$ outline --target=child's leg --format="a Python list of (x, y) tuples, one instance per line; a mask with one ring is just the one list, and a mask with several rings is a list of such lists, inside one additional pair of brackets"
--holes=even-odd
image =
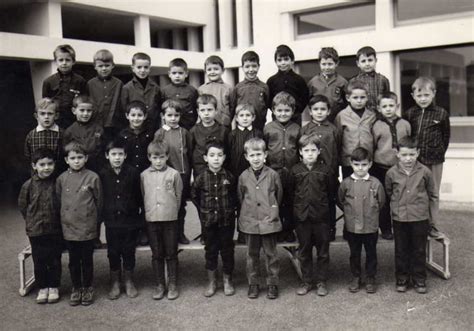
[(410, 232), (409, 234), (411, 242), (412, 250), (410, 251), (411, 263), (412, 279), (415, 284), (425, 284), (427, 275), (426, 274), (426, 269), (425, 265), (426, 259), (426, 249), (427, 237), (429, 229), (429, 225), (428, 221), (421, 221), (419, 222), (415, 222), (409, 223), (410, 228)]
[(162, 236), (161, 222), (147, 222), (148, 236), (149, 241), (152, 254), (152, 265), (156, 283), (157, 286), (161, 285), (165, 286), (164, 261), (164, 250)]
[(279, 282), (279, 269), (280, 271), (279, 259), (277, 249), (277, 234), (268, 234), (266, 235), (261, 235), (261, 239), (263, 250), (266, 256), (267, 285), (273, 285), (277, 286)]
[(211, 271), (215, 271), (218, 266), (219, 244), (220, 239), (219, 236), (219, 229), (218, 224), (214, 224), (203, 227), (204, 232), (202, 233), (206, 236), (205, 251), (205, 262), (206, 262), (205, 266), (206, 270)]
[(352, 276), (355, 278), (360, 278), (361, 274), (361, 258), (362, 240), (359, 234), (353, 233), (348, 231), (346, 234), (350, 250), (350, 265)]
[(223, 273), (227, 275), (232, 275), (234, 268), (234, 243), (233, 238), (235, 230), (235, 225), (233, 224), (229, 226), (219, 227), (219, 246), (223, 267)]
[(48, 288), (48, 270), (47, 261), (48, 256), (47, 239), (43, 236), (39, 236), (35, 237), (29, 237), (31, 248), (32, 256), (34, 267), (34, 273), (35, 281), (39, 289)]
[[(439, 200), (440, 186), (442, 177), (443, 167), (443, 163), (438, 163), (440, 164), (428, 165), (428, 167), (432, 172), (435, 185), (435, 189), (438, 194), (438, 202), (436, 202), (436, 209), (439, 209)], [(435, 229), (437, 225), (435, 220), (431, 219), (429, 219), (429, 223), (431, 227), (435, 227)]]
[(366, 275), (368, 279), (374, 279), (376, 275), (377, 267), (377, 253), (376, 249), (378, 238), (378, 232), (374, 232), (376, 233), (364, 234), (364, 239), (363, 243), (366, 254), (366, 262), (365, 267), (366, 271)]
[(167, 272), (170, 285), (172, 283), (176, 284), (178, 275), (177, 276), (178, 254), (177, 252), (178, 244), (177, 240), (178, 236), (178, 226), (177, 221), (171, 221), (167, 222), (163, 222), (162, 231), (162, 238), (164, 249), (165, 257), (167, 264)]
[(246, 234), (247, 250), (247, 254), (246, 269), (249, 285), (259, 285), (260, 260), (260, 250), (262, 246), (262, 236), (255, 234)]
[(120, 247), (121, 242), (120, 229), (107, 227), (106, 228), (107, 253), (109, 261), (110, 272), (120, 272), (121, 268)]
[(67, 241), (67, 245), (69, 254), (69, 268), (72, 284), (74, 289), (79, 289), (83, 287), (82, 277), (81, 262), (81, 242), (73, 241)]
[(50, 235), (48, 241), (49, 241), (48, 264), (49, 271), (48, 276), (48, 288), (60, 288), (62, 270), (61, 261), (63, 240), (61, 235)]
[(328, 271), (329, 265), (329, 255), (330, 233), (330, 224), (323, 222), (321, 223), (316, 223), (312, 225), (313, 230), (312, 230), (316, 245), (317, 253), (317, 261), (316, 278), (317, 282), (326, 282), (327, 278)]
[(300, 262), (303, 282), (307, 284), (312, 284), (312, 274), (313, 264), (312, 260), (313, 238), (313, 233), (311, 230), (311, 224), (308, 220), (307, 222), (297, 222), (296, 227), (296, 232), (298, 239), (299, 244), (298, 253), (298, 258)]
[(81, 254), (82, 270), (83, 288), (87, 288), (92, 286), (93, 278), (93, 261), (94, 239), (92, 240), (84, 241), (80, 242), (81, 244)]
[(134, 228), (126, 229), (124, 234), (122, 243), (121, 248), (121, 252), (123, 264), (123, 269), (129, 271), (133, 271), (135, 267), (136, 260), (135, 256), (136, 250), (136, 242), (138, 235), (138, 229)]
[(410, 244), (410, 233), (409, 227), (411, 223), (394, 221), (393, 225), (395, 245), (395, 271), (397, 283), (401, 283), (405, 284), (409, 281), (410, 273), (410, 261), (411, 257)]

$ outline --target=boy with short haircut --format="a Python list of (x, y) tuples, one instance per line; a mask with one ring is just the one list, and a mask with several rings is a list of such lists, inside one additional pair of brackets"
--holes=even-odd
[[(338, 167), (338, 160), (340, 140), (336, 127), (328, 119), (331, 113), (330, 102), (326, 96), (318, 94), (312, 97), (308, 105), (311, 121), (302, 128), (302, 135), (315, 135), (318, 139), (320, 143), (318, 160), (324, 163), (332, 173), (334, 181), (337, 183), (337, 179), (339, 174)], [(330, 217), (330, 237), (331, 241), (335, 241), (336, 227), (336, 203), (334, 199), (329, 201)], [(336, 196), (335, 192), (332, 192), (334, 197)]]
[[(450, 138), (450, 122), (448, 112), (435, 104), (436, 88), (435, 81), (431, 78), (422, 76), (416, 79), (412, 86), (412, 96), (416, 103), (416, 105), (406, 111), (403, 116), (410, 124), (412, 129), (412, 136), (418, 141), (419, 155), (419, 161), (430, 169), (433, 175), (438, 196), (442, 177), (443, 165)], [(437, 225), (435, 221), (430, 219), (430, 236), (435, 237), (440, 237), (444, 235), (437, 229)]]
[(64, 143), (65, 145), (72, 141), (75, 141), (81, 144), (85, 150), (88, 157), (87, 165), (90, 170), (97, 172), (101, 167), (103, 159), (104, 130), (101, 124), (93, 120), (92, 119), (97, 110), (90, 96), (81, 95), (74, 98), (73, 103), (72, 112), (76, 118), (75, 122), (65, 130), (64, 137)]
[(92, 285), (93, 277), (93, 258), (94, 242), (97, 237), (97, 228), (98, 220), (102, 207), (103, 198), (101, 181), (96, 173), (85, 168), (88, 156), (84, 147), (78, 143), (73, 141), (65, 145), (65, 160), (70, 168), (59, 176), (56, 182), (56, 193), (61, 204), (60, 209), (62, 232), (69, 251), (69, 268), (73, 287), (69, 302), (71, 306), (92, 304), (94, 292)]
[(263, 131), (266, 121), (267, 111), (270, 106), (269, 91), (268, 86), (260, 80), (257, 75), (260, 67), (260, 60), (258, 54), (253, 51), (247, 51), (242, 55), (241, 62), (245, 78), (234, 87), (231, 100), (232, 100), (232, 108), (235, 114), (237, 105), (244, 104), (248, 104), (252, 105), (255, 111), (255, 119), (252, 125), (259, 130)]
[(207, 94), (214, 96), (216, 99), (216, 121), (227, 128), (231, 128), (231, 124), (233, 119), (233, 113), (231, 107), (231, 101), (232, 87), (222, 80), (222, 75), (225, 69), (223, 60), (219, 56), (211, 55), (206, 60), (204, 66), (206, 76), (208, 81), (199, 87), (198, 91), (200, 95)]
[(418, 160), (420, 151), (415, 140), (409, 136), (399, 140), (397, 157), (399, 162), (387, 171), (385, 185), (391, 207), (395, 244), (395, 258), (396, 288), (398, 292), (405, 292), (409, 286), (410, 278), (417, 293), (426, 293), (426, 249), (427, 237), (430, 229), (429, 220), (437, 221), (439, 197), (435, 181), (431, 171)]
[(34, 266), (34, 271), (35, 281), (40, 290), (36, 299), (37, 304), (50, 303), (55, 303), (59, 301), (59, 289), (61, 278), (61, 262), (62, 244), (61, 225), (59, 215), (59, 204), (55, 192), (55, 180), (53, 175), (55, 167), (55, 163), (56, 153), (49, 149), (45, 148), (37, 148), (32, 154), (30, 159), (34, 173), (32, 177), (22, 185), (18, 199), (18, 206), (23, 217), (26, 223), (26, 233), (29, 238)]
[(348, 177), (353, 171), (351, 164), (351, 155), (354, 149), (358, 147), (364, 147), (369, 153), (373, 154), (373, 145), (372, 126), (376, 119), (376, 113), (372, 111), (366, 106), (368, 101), (368, 92), (366, 84), (360, 81), (354, 81), (350, 81), (346, 88), (346, 97), (349, 104), (345, 109), (338, 113), (335, 120), (335, 125), (338, 131), (338, 135), (341, 140), (339, 159), (342, 169), (343, 178)]
[(34, 115), (38, 124), (36, 128), (30, 131), (26, 137), (24, 147), (24, 154), (28, 162), (32, 162), (31, 158), (35, 151), (41, 148), (47, 148), (54, 152), (54, 160), (58, 160), (62, 157), (63, 135), (63, 130), (55, 122), (58, 115), (58, 104), (49, 98), (42, 98), (37, 102)]
[(284, 197), (280, 206), (280, 216), (283, 228), (281, 234), (279, 234), (279, 241), (287, 241), (292, 242), (296, 240), (293, 232), (294, 226), (292, 218), (291, 205), (288, 198), (289, 193), (286, 189), (289, 178), (290, 170), (299, 160), (297, 144), (301, 134), (301, 129), (299, 125), (291, 120), (295, 110), (295, 100), (288, 92), (280, 92), (273, 98), (272, 105), (272, 110), (275, 120), (267, 124), (264, 129), (264, 138), (268, 148), (268, 156), (265, 163), (279, 174), (284, 189), (283, 193)]
[(274, 59), (279, 71), (267, 80), (267, 84), (269, 89), (269, 100), (273, 100), (278, 93), (283, 91), (288, 93), (295, 98), (296, 104), (292, 120), (301, 126), (301, 115), (307, 105), (309, 98), (309, 93), (307, 85), (304, 79), (299, 75), (293, 71), (293, 67), (295, 59), (293, 51), (286, 45), (280, 45), (275, 49)]
[(209, 282), (206, 290), (203, 296), (210, 297), (215, 294), (217, 287), (217, 277), (218, 257), (220, 252), (223, 265), (223, 274), (224, 294), (227, 296), (233, 295), (235, 291), (232, 280), (232, 276), (234, 268), (234, 244), (233, 239), (235, 227), (235, 220), (237, 200), (236, 195), (236, 181), (234, 176), (227, 170), (223, 169), (223, 165), (226, 157), (224, 146), (219, 142), (212, 142), (206, 146), (206, 152), (204, 159), (208, 165), (208, 168), (196, 178), (193, 184), (191, 194), (192, 200), (198, 210), (205, 234), (205, 252), (206, 266)]
[(361, 256), (362, 246), (364, 246), (366, 257), (366, 293), (376, 293), (376, 288), (375, 279), (377, 268), (377, 255), (376, 248), (378, 237), (378, 230), (379, 226), (378, 221), (380, 209), (385, 204), (385, 195), (383, 186), (378, 179), (369, 175), (369, 170), (372, 164), (372, 158), (369, 151), (361, 147), (357, 147), (351, 154), (351, 166), (353, 169), (353, 175), (345, 178), (341, 184), (338, 191), (338, 205), (344, 211), (345, 231), (346, 229), (345, 238), (349, 244), (350, 252), (350, 266), (352, 275), (352, 279), (349, 286), (349, 291), (354, 294), (360, 290), (361, 280)]
[(141, 52), (133, 54), (131, 67), (133, 75), (133, 79), (131, 80), (122, 87), (121, 100), (122, 109), (127, 109), (128, 104), (134, 101), (140, 101), (145, 104), (147, 115), (147, 121), (146, 125), (149, 125), (151, 130), (155, 131), (157, 129), (161, 126), (160, 109), (161, 103), (161, 94), (159, 86), (153, 79), (149, 77), (151, 69), (151, 59), (149, 55)]
[[(411, 128), (409, 122), (397, 116), (397, 110), (399, 107), (397, 95), (392, 92), (379, 94), (378, 101), (378, 111), (380, 115), (373, 126), (372, 131), (374, 139), (374, 162), (371, 170), (371, 174), (378, 179), (384, 186), (386, 173), (391, 167), (397, 163), (397, 152), (398, 140), (411, 135)], [(390, 204), (385, 204), (381, 209), (379, 220), (381, 235), (383, 239), (393, 240), (392, 225), (390, 214)]]
[(160, 300), (164, 297), (165, 291), (165, 260), (168, 279), (168, 289), (167, 298), (170, 300), (178, 299), (179, 293), (177, 286), (178, 270), (178, 254), (177, 250), (178, 246), (178, 228), (177, 221), (179, 208), (181, 204), (182, 184), (180, 174), (174, 169), (166, 165), (169, 155), (169, 149), (165, 142), (151, 142), (148, 147), (147, 151), (151, 164), (149, 168), (142, 172), (140, 176), (141, 188), (144, 201), (145, 218), (147, 222), (148, 236), (152, 253), (152, 262), (153, 270), (157, 286), (155, 288), (152, 298), (155, 300)]
[(173, 99), (177, 100), (181, 103), (182, 109), (180, 116), (179, 125), (189, 131), (195, 124), (197, 120), (197, 108), (196, 101), (198, 97), (198, 91), (192, 86), (185, 81), (189, 73), (187, 64), (183, 58), (176, 58), (169, 62), (168, 78), (169, 77), (171, 82), (172, 83), (162, 88), (162, 100)]
[(140, 179), (138, 170), (124, 163), (127, 156), (125, 149), (126, 144), (122, 138), (118, 137), (107, 144), (105, 150), (105, 158), (109, 161), (101, 170), (99, 174), (103, 186), (104, 204), (101, 217), (105, 224), (108, 256), (110, 271), (110, 289), (108, 295), (109, 300), (117, 299), (120, 295), (120, 283), (122, 274), (127, 296), (132, 298), (136, 297), (138, 293), (133, 282), (133, 271), (135, 267), (135, 250), (138, 233), (138, 229), (142, 222), (140, 215), (140, 210), (143, 202), (140, 187)]
[(296, 225), (296, 231), (299, 243), (299, 259), (301, 266), (303, 282), (297, 291), (297, 295), (306, 295), (312, 288), (313, 269), (312, 254), (313, 246), (317, 247), (317, 268), (316, 275), (317, 281), (316, 285), (318, 296), (328, 295), (326, 285), (329, 261), (330, 227), (331, 229), (329, 203), (335, 200), (336, 188), (335, 178), (326, 164), (317, 161), (320, 154), (320, 141), (316, 135), (303, 135), (299, 140), (299, 150), (302, 160), (291, 168), (289, 189), (293, 208), (293, 213)]
[(111, 74), (114, 68), (114, 60), (113, 55), (108, 49), (103, 49), (96, 52), (93, 57), (94, 68), (98, 75), (87, 82), (87, 87), (88, 93), (96, 107), (96, 112), (94, 118), (95, 121), (104, 127), (104, 134), (107, 141), (113, 139), (118, 132), (118, 128), (123, 125), (123, 119), (122, 110), (120, 106), (120, 96), (123, 85), (122, 81)]
[(267, 298), (275, 300), (278, 296), (279, 270), (279, 261), (277, 249), (277, 234), (282, 228), (279, 216), (279, 205), (283, 196), (283, 188), (278, 173), (264, 164), (267, 154), (265, 141), (256, 137), (246, 141), (244, 145), (246, 158), (251, 166), (240, 175), (238, 182), (238, 196), (241, 206), (238, 223), (240, 229), (246, 236), (247, 248), (247, 276), (249, 284), (248, 297), (254, 299), (259, 296), (260, 251), (262, 247), (266, 257), (265, 261), (267, 273), (266, 283), (268, 287)]
[(345, 108), (346, 104), (344, 90), (348, 83), (346, 79), (337, 73), (337, 68), (339, 64), (339, 57), (337, 51), (331, 47), (322, 47), (318, 55), (319, 61), (320, 73), (315, 76), (308, 82), (309, 96), (311, 98), (317, 95), (323, 95), (329, 100), (330, 106), (330, 110), (328, 119), (332, 124), (336, 116), (339, 111)]
[(191, 144), (192, 146), (192, 138), (190, 133), (184, 128), (180, 126), (181, 118), (184, 110), (180, 101), (169, 99), (162, 104), (162, 112), (163, 126), (155, 133), (154, 140), (165, 142), (169, 148), (169, 154), (168, 163), (173, 169), (177, 170), (180, 174), (183, 185), (183, 191), (181, 199), (181, 203), (178, 214), (178, 242), (182, 244), (190, 244), (189, 240), (185, 235), (184, 228), (186, 212), (186, 201), (189, 195), (190, 187), (191, 166), (190, 162), (192, 155)]
[(365, 46), (358, 50), (356, 56), (356, 63), (360, 71), (355, 77), (351, 78), (349, 82), (357, 80), (364, 82), (367, 86), (367, 96), (368, 98), (367, 107), (373, 111), (375, 111), (377, 107), (377, 97), (381, 94), (390, 91), (390, 85), (388, 79), (383, 75), (375, 71), (376, 69), (377, 58), (375, 49), (369, 46)]
[(66, 44), (57, 46), (53, 52), (54, 60), (58, 72), (50, 76), (43, 81), (42, 92), (42, 98), (51, 98), (58, 103), (58, 113), (57, 124), (64, 129), (68, 127), (74, 122), (74, 118), (71, 112), (72, 103), (74, 98), (79, 95), (87, 93), (86, 82), (83, 77), (73, 72), (73, 66), (76, 61), (76, 54), (74, 49), (69, 45)]

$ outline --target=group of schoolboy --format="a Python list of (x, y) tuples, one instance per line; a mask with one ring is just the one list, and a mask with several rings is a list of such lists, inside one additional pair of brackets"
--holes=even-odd
[[(223, 81), (224, 63), (218, 56), (210, 56), (204, 64), (208, 81), (197, 90), (187, 83), (188, 69), (183, 58), (170, 61), (168, 75), (172, 83), (162, 89), (150, 78), (151, 60), (147, 54), (137, 52), (132, 60), (133, 79), (125, 85), (111, 74), (115, 65), (110, 50), (100, 50), (93, 56), (97, 76), (88, 82), (72, 71), (76, 52), (68, 45), (60, 45), (53, 53), (59, 71), (44, 81), (43, 98), (37, 104), (35, 115), (39, 125), (26, 136), (25, 154), (33, 168), (33, 175), (22, 187), (19, 198), (20, 209), (26, 221), (26, 231), (31, 244), (35, 278), (40, 289), (36, 301), (41, 304), (58, 302), (61, 273), (61, 252), (65, 242), (69, 255), (69, 267), (72, 283), (70, 305), (90, 305), (93, 301), (93, 251), (98, 239), (101, 220), (105, 224), (111, 283), (108, 297), (115, 300), (120, 296), (122, 283), (129, 298), (139, 295), (133, 281), (136, 242), (147, 243), (139, 232), (146, 232), (152, 253), (152, 267), (156, 284), (152, 299), (178, 298), (178, 243), (189, 244), (184, 232), (186, 200), (191, 199), (199, 213), (209, 282), (203, 295), (212, 297), (217, 291), (218, 255), (222, 260), (224, 295), (233, 295), (234, 247), (235, 220), (238, 219), (239, 240), (247, 244), (248, 298), (259, 296), (260, 249), (265, 255), (267, 298), (278, 298), (279, 268), (277, 242), (298, 240), (303, 283), (297, 288), (297, 294), (305, 296), (313, 287), (312, 247), (317, 247), (316, 289), (319, 296), (328, 295), (329, 242), (335, 239), (336, 205), (344, 211), (344, 237), (350, 246), (351, 292), (360, 291), (362, 245), (366, 252), (365, 288), (368, 293), (376, 293), (377, 245), (379, 226), (384, 239), (395, 239), (396, 290), (404, 293), (411, 284), (418, 293), (426, 293), (425, 248), (428, 235), (441, 236), (436, 228), (439, 188), (444, 157), (449, 141), (449, 120), (447, 112), (434, 104), (435, 84), (429, 77), (419, 77), (411, 87), (416, 106), (405, 111), (403, 119), (397, 116), (398, 100), (385, 77), (375, 71), (377, 57), (372, 47), (364, 47), (357, 52), (357, 65), (361, 72), (349, 82), (337, 73), (339, 58), (335, 48), (323, 48), (319, 54), (320, 73), (307, 84), (292, 68), (296, 57), (287, 45), (278, 46), (273, 57), (279, 71), (264, 83), (258, 79), (259, 56), (251, 50), (242, 55), (242, 69), (246, 78), (233, 88)], [(301, 128), (301, 116), (306, 106), (312, 120)], [(267, 109), (271, 109), (273, 120), (266, 125)], [(339, 165), (342, 165), (343, 182), (338, 184)], [(62, 169), (62, 158), (67, 163), (67, 170)]]

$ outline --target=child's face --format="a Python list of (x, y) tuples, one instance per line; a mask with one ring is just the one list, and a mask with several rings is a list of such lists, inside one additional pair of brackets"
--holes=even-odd
[(148, 155), (148, 158), (151, 163), (151, 166), (156, 170), (162, 170), (166, 167), (166, 163), (168, 159), (168, 155), (166, 154), (159, 154), (161, 155), (154, 154), (150, 154), (152, 155)]
[(257, 62), (249, 61), (245, 61), (242, 67), (245, 77), (248, 80), (253, 81), (257, 79), (257, 75), (259, 70), (259, 66)]
[(281, 123), (285, 123), (289, 121), (293, 115), (294, 111), (289, 105), (279, 104), (274, 107), (272, 111), (277, 121)]
[(264, 164), (265, 160), (267, 156), (267, 152), (260, 149), (250, 149), (246, 151), (244, 155), (246, 159), (249, 163), (253, 170), (258, 170), (262, 168)]
[(313, 121), (317, 122), (318, 123), (322, 123), (328, 116), (330, 111), (328, 106), (327, 103), (323, 102), (318, 102), (316, 103), (310, 107), (310, 115)]
[(302, 157), (304, 163), (308, 165), (312, 165), (315, 163), (320, 152), (318, 148), (314, 143), (310, 143), (300, 149), (300, 153)]
[(96, 60), (94, 65), (94, 69), (95, 69), (97, 73), (100, 78), (107, 78), (111, 76), (112, 71), (114, 67), (114, 64), (111, 62), (105, 62), (100, 60)]
[(207, 154), (203, 156), (205, 161), (208, 165), (209, 169), (214, 172), (216, 172), (220, 170), (221, 169), (226, 157), (223, 150), (219, 148), (215, 147), (210, 147), (207, 152)]
[(174, 66), (170, 68), (168, 72), (168, 76), (173, 84), (176, 85), (180, 85), (184, 83), (186, 78), (188, 77), (188, 72), (183, 68), (178, 66)]
[(415, 101), (417, 105), (424, 109), (425, 108), (426, 108), (432, 103), (434, 98), (435, 98), (435, 91), (427, 87), (426, 87), (413, 92), (412, 91), (412, 96)]
[(88, 159), (87, 155), (73, 151), (72, 151), (68, 153), (69, 154), (65, 157), (65, 161), (72, 170), (77, 171), (81, 170), (85, 165)]
[(70, 73), (75, 62), (74, 61), (69, 53), (57, 52), (56, 51), (56, 55), (55, 62), (57, 66), (59, 71), (63, 74), (67, 74)]
[(362, 54), (356, 62), (356, 63), (360, 70), (364, 72), (365, 73), (369, 73), (375, 71), (376, 65), (377, 60), (375, 55), (365, 56), (367, 55)]
[(221, 65), (209, 63), (211, 64), (207, 64), (205, 69), (206, 75), (208, 78), (210, 82), (215, 82), (220, 80), (222, 76), (224, 69), (220, 66)]
[(398, 152), (397, 153), (397, 157), (402, 166), (406, 168), (411, 168), (414, 166), (419, 155), (419, 150), (416, 148), (400, 147)]
[(204, 125), (211, 125), (214, 123), (216, 114), (216, 110), (215, 106), (211, 103), (207, 103), (209, 104), (198, 104), (198, 115)]
[(54, 171), (55, 167), (55, 163), (53, 159), (46, 157), (45, 158), (39, 159), (36, 163), (32, 163), (32, 167), (36, 172), (39, 178), (44, 179), (49, 177)]
[(72, 111), (75, 116), (77, 121), (82, 123), (86, 123), (89, 122), (92, 117), (93, 113), (93, 105), (89, 103), (81, 103), (77, 105), (78, 106), (72, 108)]
[(386, 119), (391, 120), (395, 119), (397, 116), (396, 112), (398, 107), (397, 103), (394, 99), (390, 98), (384, 98), (382, 99), (381, 99), (378, 106), (378, 110)]
[(279, 70), (279, 71), (286, 72), (292, 69), (294, 62), (289, 56), (277, 56), (275, 62)]
[(164, 123), (169, 126), (173, 128), (175, 128), (179, 126), (180, 114), (181, 113), (177, 112), (174, 108), (167, 108), (163, 116)]
[(137, 77), (141, 79), (145, 79), (149, 76), (151, 68), (150, 63), (150, 61), (142, 59), (136, 59), (134, 63), (133, 63), (131, 67), (133, 72)]
[(50, 129), (55, 123), (55, 120), (57, 116), (57, 114), (55, 110), (50, 108), (45, 108), (47, 109), (38, 109), (35, 114), (35, 118), (37, 119), (39, 125), (46, 129)]
[(255, 117), (250, 111), (243, 109), (239, 111), (236, 116), (236, 121), (238, 125), (244, 128), (251, 126), (255, 118)]
[(355, 175), (360, 178), (362, 178), (366, 176), (372, 164), (372, 162), (366, 159), (366, 160), (359, 161), (351, 160), (351, 166)]
[(331, 58), (322, 58), (319, 63), (321, 72), (322, 73), (327, 76), (331, 76), (335, 74), (338, 63), (337, 63)]
[(353, 109), (359, 110), (365, 108), (366, 105), (368, 101), (367, 91), (360, 89), (354, 89), (351, 94), (347, 96), (347, 100)]
[(112, 168), (116, 169), (120, 169), (122, 166), (127, 156), (125, 151), (124, 148), (111, 148), (105, 155), (106, 159), (108, 159), (110, 164)]
[(146, 115), (145, 114), (140, 108), (133, 108), (128, 112), (130, 113), (126, 113), (126, 117), (129, 122), (129, 125), (131, 129), (140, 129), (146, 119)]

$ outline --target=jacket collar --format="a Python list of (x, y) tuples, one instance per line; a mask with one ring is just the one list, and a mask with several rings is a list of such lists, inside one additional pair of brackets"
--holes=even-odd
[(244, 130), (252, 131), (253, 128), (252, 125), (246, 128), (242, 127), (239, 125), (237, 125), (237, 128), (241, 131), (246, 131)]
[(59, 132), (59, 126), (55, 123), (52, 127), (48, 129), (46, 128), (45, 128), (39, 124), (38, 124), (36, 128), (36, 132), (46, 131), (50, 131)]
[(370, 174), (368, 174), (362, 178), (360, 178), (356, 177), (354, 173), (352, 173), (351, 176), (352, 179), (357, 181), (358, 180), (368, 181), (370, 177)]

